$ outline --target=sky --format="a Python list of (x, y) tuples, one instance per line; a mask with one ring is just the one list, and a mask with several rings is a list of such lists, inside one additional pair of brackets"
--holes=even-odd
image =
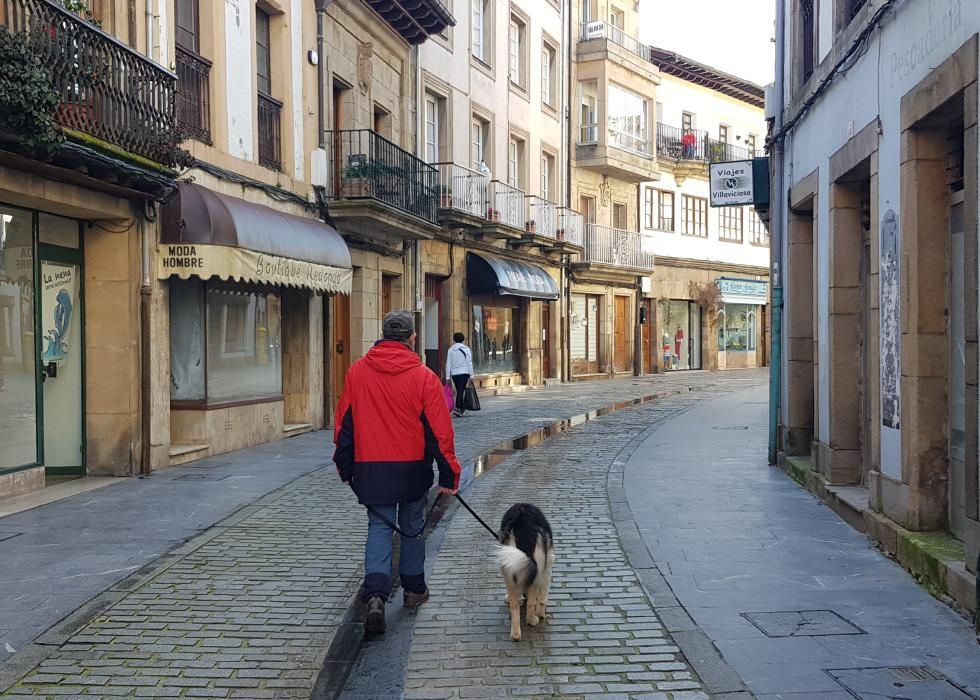
[(675, 52), (728, 73), (765, 85), (774, 81), (774, 44), (775, 0), (639, 0), (640, 24), (638, 40)]

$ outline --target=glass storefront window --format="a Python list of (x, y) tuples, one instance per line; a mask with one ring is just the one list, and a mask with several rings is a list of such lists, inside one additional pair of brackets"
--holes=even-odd
[(665, 368), (674, 370), (701, 369), (701, 309), (699, 305), (687, 300), (670, 300), (661, 303), (660, 308), (662, 319), (661, 349)]
[(281, 324), (281, 298), (274, 291), (229, 284), (174, 280), (171, 285), (171, 399), (177, 401), (233, 402), (276, 397), (282, 394)]
[(515, 349), (517, 344), (515, 339), (519, 310), (511, 308), (479, 305), (473, 305), (473, 342), (472, 346), (474, 370), (476, 375), (519, 371), (519, 364)]
[(729, 352), (742, 352), (755, 349), (756, 344), (755, 337), (755, 320), (757, 307), (743, 304), (727, 304), (722, 319), (724, 333), (719, 335), (719, 349)]
[(34, 275), (33, 216), (30, 211), (0, 207), (0, 469), (15, 467), (36, 463), (38, 459), (37, 442), (36, 367)]

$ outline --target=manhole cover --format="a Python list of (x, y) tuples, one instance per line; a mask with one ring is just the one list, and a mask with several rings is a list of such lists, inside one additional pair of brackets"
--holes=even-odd
[(804, 637), (865, 634), (862, 630), (831, 610), (815, 610), (813, 611), (792, 611), (743, 613), (743, 616), (767, 636), (772, 638), (793, 637)]
[(975, 700), (975, 696), (968, 694), (932, 668), (922, 667), (895, 667), (828, 670), (827, 673), (854, 696), (862, 700), (889, 698), (904, 700)]
[(229, 478), (230, 475), (226, 475), (220, 476), (208, 474), (187, 474), (175, 477), (175, 480), (209, 481), (220, 481)]
[(748, 430), (748, 426), (738, 426), (732, 425), (734, 426), (713, 426), (713, 430), (734, 430), (739, 431)]

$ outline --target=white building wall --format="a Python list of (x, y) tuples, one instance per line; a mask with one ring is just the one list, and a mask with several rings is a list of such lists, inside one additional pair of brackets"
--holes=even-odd
[(254, 12), (251, 0), (225, 0), (225, 50), (228, 69), (226, 87), (227, 103), (228, 151), (231, 155), (246, 160), (253, 160), (253, 142), (255, 131), (253, 102), (256, 92), (253, 57), (254, 38), (252, 32)]
[[(688, 177), (679, 185), (671, 173), (661, 167), (661, 180), (643, 184), (640, 206), (641, 214), (640, 222), (643, 232), (654, 237), (654, 251), (658, 258), (678, 258), (728, 263), (766, 268), (769, 264), (769, 247), (752, 245), (749, 225), (750, 207), (745, 207), (743, 214), (743, 240), (741, 244), (719, 240), (721, 208), (708, 208), (708, 236), (704, 238), (682, 234), (682, 196), (686, 195), (709, 199), (709, 190), (706, 169), (704, 175)], [(696, 116), (695, 128), (707, 131), (712, 138), (717, 138), (719, 124), (729, 125), (729, 143), (744, 148), (749, 134), (756, 135), (756, 148), (762, 150), (767, 129), (763, 110), (704, 87), (661, 73), (663, 81), (657, 90), (657, 101), (662, 107), (663, 124), (680, 128), (682, 112), (688, 111)], [(649, 188), (674, 192), (674, 232), (657, 230), (656, 210), (654, 211), (654, 228), (647, 227), (647, 198), (645, 193)], [(656, 195), (652, 206), (657, 207)]]
[[(878, 202), (880, 218), (890, 210), (899, 218), (901, 187), (900, 105), (901, 98), (980, 29), (980, 4), (971, 0), (909, 0), (898, 5), (872, 36), (867, 50), (848, 70), (844, 78), (835, 81), (807, 115), (799, 122), (785, 144), (786, 170), (775, 192), (783, 192), (819, 167), (818, 223), (814, 231), (817, 284), (819, 381), (816, 391), (818, 399), (819, 439), (826, 440), (830, 409), (827, 369), (830, 353), (827, 316), (829, 261), (827, 247), (829, 212), (829, 158), (847, 142), (850, 133), (856, 133), (880, 116)], [(881, 471), (894, 478), (901, 478), (901, 432), (896, 429), (881, 425)], [(881, 336), (882, 374), (900, 377), (900, 339), (883, 324)], [(787, 71), (792, 70), (791, 24), (788, 20), (784, 41)], [(885, 346), (894, 346), (899, 358), (899, 366), (887, 367)], [(882, 278), (881, 301), (883, 318), (891, 297)], [(787, 116), (794, 116), (789, 104), (794, 95), (786, 89)], [(786, 17), (791, 18), (793, 1), (785, 0)], [(900, 242), (903, 222), (898, 218), (898, 234)], [(792, 84), (792, 73), (786, 72), (786, 82)], [(785, 235), (782, 255), (786, 256)], [(784, 233), (788, 224), (781, 222)]]

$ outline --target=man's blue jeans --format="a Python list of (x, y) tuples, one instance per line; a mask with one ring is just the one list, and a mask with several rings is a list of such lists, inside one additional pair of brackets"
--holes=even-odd
[[(363, 596), (364, 601), (376, 596), (386, 599), (391, 589), (392, 528), (370, 510), (368, 510), (369, 523), (365, 551), (365, 576)], [(409, 592), (422, 593), (426, 591), (424, 576), (425, 540), (420, 538), (408, 538), (401, 535), (399, 569), (402, 587)], [(397, 522), (400, 529), (409, 533), (418, 532), (423, 526), (426, 496), (416, 501), (395, 505), (371, 506), (390, 521), (395, 522), (397, 509)]]

